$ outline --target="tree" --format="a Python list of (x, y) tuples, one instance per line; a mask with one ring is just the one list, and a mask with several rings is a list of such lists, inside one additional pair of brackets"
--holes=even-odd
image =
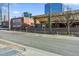
[[(64, 16), (66, 19), (67, 30), (67, 34), (70, 35), (71, 31), (70, 33), (70, 28), (73, 22), (74, 18), (74, 16), (72, 12), (71, 7), (70, 9), (67, 5), (67, 10), (64, 14)], [(72, 19), (71, 20), (71, 18), (72, 18)]]

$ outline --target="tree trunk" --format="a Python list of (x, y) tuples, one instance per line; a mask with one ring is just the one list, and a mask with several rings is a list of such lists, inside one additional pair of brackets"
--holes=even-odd
[(68, 21), (67, 26), (67, 34), (70, 35), (70, 25)]

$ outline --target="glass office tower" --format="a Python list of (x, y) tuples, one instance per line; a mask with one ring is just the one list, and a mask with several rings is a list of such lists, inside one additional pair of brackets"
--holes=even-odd
[(0, 24), (1, 26), (2, 18), (2, 5), (0, 3)]
[(61, 3), (47, 3), (45, 6), (45, 14), (54, 13), (60, 13), (64, 11), (63, 8), (63, 4)]

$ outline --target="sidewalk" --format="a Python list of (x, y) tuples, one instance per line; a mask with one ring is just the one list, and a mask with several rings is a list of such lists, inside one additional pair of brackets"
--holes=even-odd
[(28, 35), (32, 34), (34, 36), (46, 37), (47, 38), (57, 39), (70, 40), (79, 40), (79, 37), (72, 36), (64, 35), (55, 35), (51, 34), (53, 35), (47, 34), (45, 34), (35, 33), (23, 32), (14, 31), (10, 31), (2, 30), (3, 32), (14, 33), (22, 34), (22, 33), (26, 35), (28, 33)]
[[(10, 55), (15, 56), (13, 55), (18, 56), (60, 56), (60, 55), (53, 53), (42, 50), (30, 47), (26, 46), (16, 43), (11, 42), (3, 39), (0, 39), (0, 50), (1, 52), (0, 51), (0, 56), (12, 56)], [(1, 49), (2, 47), (3, 49), (1, 51)]]

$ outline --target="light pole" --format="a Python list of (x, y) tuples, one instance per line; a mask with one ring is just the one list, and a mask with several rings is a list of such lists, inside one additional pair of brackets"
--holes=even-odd
[(8, 2), (8, 15), (9, 27), (9, 31), (11, 29), (11, 25), (10, 14), (10, 4)]

